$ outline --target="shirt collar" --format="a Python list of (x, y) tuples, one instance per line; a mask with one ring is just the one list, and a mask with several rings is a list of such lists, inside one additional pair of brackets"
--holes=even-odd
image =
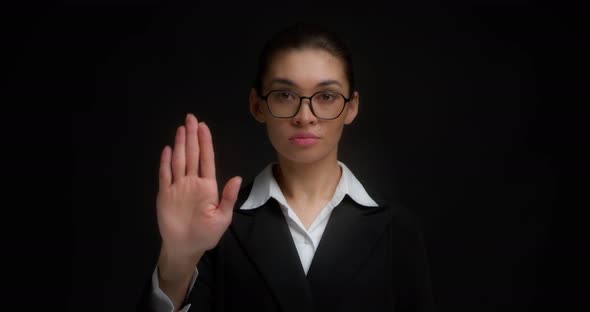
[[(258, 208), (267, 202), (271, 197), (275, 199), (284, 206), (288, 206), (287, 202), (272, 172), (272, 168), (278, 162), (272, 162), (265, 167), (254, 179), (252, 188), (248, 197), (239, 209), (246, 210)], [(362, 185), (346, 165), (339, 160), (338, 163), (342, 169), (342, 174), (331, 203), (335, 206), (344, 198), (344, 195), (349, 195), (356, 203), (369, 207), (377, 207), (378, 205), (368, 194)]]

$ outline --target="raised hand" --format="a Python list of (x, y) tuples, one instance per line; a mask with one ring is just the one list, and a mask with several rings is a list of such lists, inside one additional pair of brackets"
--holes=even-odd
[(190, 113), (186, 118), (186, 126), (180, 126), (177, 130), (173, 150), (167, 145), (162, 152), (159, 173), (159, 190), (157, 196), (157, 212), (158, 224), (162, 241), (159, 263), (160, 277), (170, 280), (186, 279), (186, 275), (190, 276), (195, 266), (204, 252), (215, 247), (231, 222), (233, 207), (236, 201), (242, 178), (236, 176), (229, 180), (223, 188), (221, 199), (219, 197), (215, 169), (214, 153), (211, 133), (205, 122), (198, 123), (197, 118)]

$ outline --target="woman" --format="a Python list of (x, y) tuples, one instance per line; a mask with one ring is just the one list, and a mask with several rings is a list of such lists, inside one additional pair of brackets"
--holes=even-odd
[(161, 155), (157, 215), (162, 242), (158, 264), (141, 304), (155, 311), (250, 311), (331, 311), (433, 311), (434, 307), (421, 235), (411, 214), (397, 205), (384, 201), (365, 189), (346, 165), (338, 160), (338, 144), (344, 126), (353, 122), (358, 112), (359, 95), (354, 86), (351, 57), (345, 44), (333, 34), (313, 27), (298, 24), (279, 33), (268, 42), (260, 57), (258, 74), (249, 98), (250, 111), (255, 120), (266, 125), (268, 136), (277, 154), (277, 161), (270, 164), (248, 185), (242, 186), (240, 177), (231, 178), (223, 189), (220, 200), (218, 195), (211, 133), (206, 124), (190, 113), (186, 118), (186, 124), (178, 128), (173, 148), (166, 146)]

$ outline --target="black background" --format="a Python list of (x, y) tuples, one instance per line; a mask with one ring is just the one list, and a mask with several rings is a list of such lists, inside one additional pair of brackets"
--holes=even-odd
[[(580, 13), (524, 3), (477, 3), (440, 6), (417, 4), (333, 4), (275, 3), (266, 5), (214, 3), (184, 5), (133, 1), (124, 3), (73, 3), (43, 7), (26, 5), (4, 14), (11, 17), (4, 30), (15, 52), (7, 62), (11, 70), (2, 87), (11, 104), (3, 132), (12, 138), (8, 162), (25, 161), (25, 168), (8, 165), (15, 185), (26, 185), (38, 159), (48, 171), (40, 180), (41, 192), (25, 192), (24, 201), (41, 201), (34, 219), (44, 226), (35, 231), (25, 227), (25, 235), (5, 247), (22, 255), (32, 277), (15, 279), (30, 297), (48, 299), (77, 310), (128, 311), (132, 309), (156, 262), (159, 240), (154, 210), (159, 153), (165, 144), (171, 144), (174, 130), (191, 111), (212, 128), (220, 185), (236, 174), (249, 180), (274, 157), (264, 129), (248, 114), (247, 101), (258, 54), (265, 40), (278, 29), (298, 20), (321, 20), (344, 36), (351, 46), (361, 100), (359, 117), (344, 131), (339, 156), (366, 186), (394, 195), (420, 216), (426, 234), (435, 294), (441, 311), (535, 311), (544, 308), (567, 309), (583, 301), (587, 288), (579, 279), (586, 238), (582, 234), (583, 222), (574, 214), (585, 208), (574, 195), (583, 193), (580, 178), (583, 140), (582, 123), (573, 89), (584, 89), (575, 73), (581, 46)], [(45, 300), (26, 300), (27, 305), (45, 305)], [(29, 225), (30, 211), (22, 210)], [(66, 280), (63, 288), (57, 284), (57, 279)], [(71, 182), (71, 193), (64, 191)]]

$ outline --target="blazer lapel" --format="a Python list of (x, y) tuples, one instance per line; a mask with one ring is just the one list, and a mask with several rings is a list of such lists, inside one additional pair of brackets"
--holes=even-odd
[(372, 248), (391, 220), (390, 211), (386, 202), (380, 199), (376, 200), (380, 207), (366, 207), (356, 203), (347, 194), (342, 202), (332, 212), (329, 220), (307, 275), (316, 304), (319, 308), (333, 306), (340, 300), (339, 296), (344, 295), (343, 288), (350, 284), (350, 280), (366, 258), (369, 257)]
[(278, 300), (283, 311), (311, 311), (313, 308), (311, 292), (289, 229), (278, 202), (272, 197), (261, 207), (251, 210), (234, 210), (231, 229), (268, 284), (269, 288)]

